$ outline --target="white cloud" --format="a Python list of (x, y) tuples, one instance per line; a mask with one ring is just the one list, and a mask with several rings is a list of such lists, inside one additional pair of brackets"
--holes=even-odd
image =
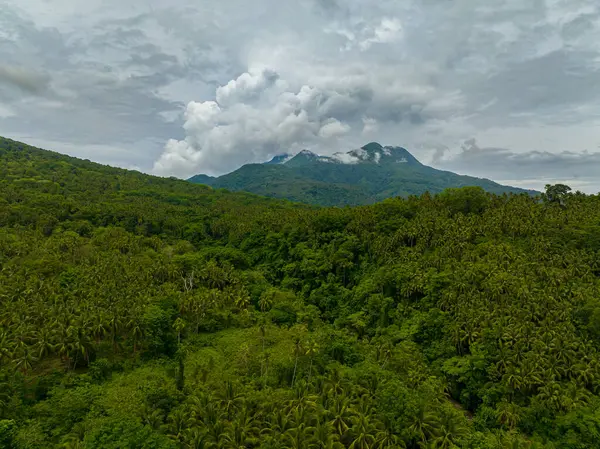
[(332, 119), (323, 124), (318, 133), (319, 137), (328, 138), (337, 137), (345, 134), (350, 131), (350, 126), (336, 119)]
[[(190, 102), (186, 108), (184, 128), (187, 137), (182, 141), (170, 140), (161, 156), (154, 165), (154, 172), (160, 174), (178, 174), (186, 176), (202, 171), (211, 174), (223, 174), (234, 164), (263, 161), (270, 155), (292, 148), (297, 148), (320, 137), (329, 138), (341, 135), (349, 130), (348, 126), (334, 119), (322, 121), (318, 113), (316, 90), (303, 85), (296, 93), (284, 90), (285, 83), (264, 83), (265, 78), (278, 79), (274, 72), (245, 73), (226, 85), (217, 88), (216, 95), (218, 101)], [(252, 105), (240, 101), (248, 98), (252, 96)]]
[[(330, 155), (337, 148), (348, 143), (344, 140), (359, 123), (374, 132), (378, 126), (376, 117), (363, 120), (362, 114), (366, 113), (390, 121), (390, 113), (405, 115), (391, 119), (396, 121), (407, 120), (425, 110), (426, 105), (435, 99), (435, 87), (425, 84), (428, 80), (418, 80), (415, 72), (411, 69), (399, 75), (392, 69), (384, 69), (375, 74), (366, 68), (353, 63), (341, 65), (334, 70), (329, 66), (315, 66), (296, 58), (299, 69), (291, 72), (284, 59), (262, 55), (253, 62), (254, 68), (216, 88), (214, 99), (202, 102), (191, 101), (187, 106), (183, 128), (187, 136), (180, 143), (168, 142), (163, 155), (154, 164), (153, 171), (158, 174), (186, 176), (200, 172), (218, 176), (245, 163), (261, 162), (276, 154), (306, 147), (314, 147)], [(438, 112), (431, 107), (427, 114), (435, 116)], [(286, 79), (279, 72), (280, 67), (286, 74)]]
[(248, 72), (243, 74), (236, 79), (230, 81), (224, 86), (218, 87), (216, 91), (216, 100), (219, 104), (224, 106), (233, 105), (237, 103), (246, 103), (256, 99), (256, 97), (261, 95), (265, 90), (274, 85), (278, 79), (278, 73), (266, 69), (260, 70), (256, 69), (252, 69)]
[[(536, 151), (551, 154), (594, 152), (598, 149), (600, 113), (600, 2), (596, 0), (541, 0), (533, 3), (514, 0), (445, 2), (340, 0), (300, 0), (293, 9), (279, 0), (256, 0), (250, 9), (242, 0), (205, 1), (189, 0), (91, 0), (75, 4), (72, 0), (0, 0), (0, 105), (0, 132), (13, 136), (30, 136), (52, 148), (70, 148), (77, 154), (96, 154), (95, 159), (120, 165), (134, 165), (163, 174), (185, 176), (197, 172), (220, 173), (233, 170), (243, 163), (264, 160), (276, 153), (293, 152), (306, 147), (325, 155), (356, 148), (371, 140), (405, 147), (426, 161), (433, 153), (436, 164), (456, 158), (457, 168), (481, 176), (490, 172), (485, 163), (467, 165), (467, 159), (459, 156), (462, 142), (475, 137), (482, 148), (507, 148), (512, 156)], [(507, 169), (490, 173), (498, 179), (513, 179), (511, 169), (523, 179), (532, 179), (514, 166), (523, 160), (494, 153), (494, 163)], [(558, 161), (547, 160), (535, 177), (558, 178)], [(585, 166), (569, 163), (569, 175), (586, 176)]]
[(366, 135), (375, 133), (378, 131), (379, 127), (377, 120), (367, 117), (363, 117), (362, 119), (363, 123), (363, 127), (362, 134)]
[(354, 155), (349, 152), (337, 152), (332, 155), (332, 159), (336, 160), (344, 164), (356, 164), (360, 162), (360, 159)]
[(373, 44), (384, 43), (391, 43), (398, 40), (402, 34), (402, 24), (400, 20), (396, 18), (392, 18), (384, 17), (379, 24), (374, 29), (371, 37), (369, 37), (359, 43), (359, 48), (364, 51), (369, 49)]

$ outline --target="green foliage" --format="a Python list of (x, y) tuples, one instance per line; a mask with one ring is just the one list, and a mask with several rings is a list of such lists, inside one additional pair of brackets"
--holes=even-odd
[(475, 212), (486, 204), (478, 190), (499, 194), (506, 193), (534, 193), (517, 188), (503, 186), (489, 180), (459, 175), (422, 165), (406, 150), (398, 147), (385, 149), (377, 143), (373, 142), (364, 146), (365, 158), (357, 164), (344, 164), (314, 155), (299, 154), (284, 164), (251, 164), (245, 165), (231, 173), (215, 178), (204, 175), (196, 175), (188, 180), (193, 183), (204, 184), (217, 188), (224, 188), (234, 191), (244, 191), (266, 196), (323, 206), (339, 206), (371, 204), (391, 197), (416, 195), (420, 195), (426, 192), (439, 193), (450, 187), (478, 186), (464, 191), (460, 189), (447, 196), (458, 197), (446, 199), (451, 203), (450, 208), (458, 207), (463, 213), (465, 207)]
[(176, 349), (176, 340), (175, 330), (171, 325), (173, 312), (169, 310), (165, 310), (157, 305), (148, 305), (141, 318), (141, 323), (142, 333), (147, 346), (147, 352), (150, 357), (154, 357), (162, 355), (173, 355)]
[(15, 420), (0, 420), (0, 449), (9, 449), (14, 447), (14, 438), (16, 431), (17, 426)]
[[(288, 448), (463, 448), (538, 447), (595, 448), (600, 438), (600, 251), (600, 197), (550, 189), (542, 199), (523, 195), (492, 195), (477, 187), (455, 188), (438, 194), (395, 198), (369, 206), (324, 209), (208, 188), (191, 183), (102, 166), (0, 139), (0, 447), (31, 448), (72, 447)], [(347, 182), (355, 174), (339, 172), (338, 182)]]
[(550, 203), (558, 203), (563, 205), (566, 198), (571, 194), (568, 193), (572, 190), (569, 186), (562, 184), (558, 184), (552, 185), (548, 184), (545, 186), (545, 190), (543, 198)]
[(467, 214), (471, 213), (482, 214), (490, 202), (490, 199), (482, 187), (464, 187), (462, 188), (448, 188), (438, 195), (439, 201), (449, 209), (452, 214), (462, 213)]
[(137, 421), (124, 417), (111, 417), (97, 420), (94, 424), (94, 430), (86, 435), (83, 444), (83, 448), (96, 449), (120, 449), (124, 448), (139, 449), (174, 449), (178, 446), (162, 434), (157, 432), (148, 425), (144, 425)]

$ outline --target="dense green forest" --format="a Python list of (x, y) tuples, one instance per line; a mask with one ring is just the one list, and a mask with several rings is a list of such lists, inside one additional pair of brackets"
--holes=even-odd
[(214, 188), (223, 188), (233, 191), (243, 191), (270, 197), (323, 206), (348, 206), (369, 205), (392, 197), (440, 193), (446, 189), (469, 186), (478, 186), (489, 192), (497, 194), (512, 193), (528, 193), (535, 196), (539, 192), (501, 185), (491, 180), (461, 175), (427, 166), (421, 163), (405, 149), (400, 147), (382, 146), (374, 141), (360, 148), (343, 154), (343, 160), (353, 160), (353, 163), (344, 163), (334, 157), (320, 156), (308, 151), (303, 151), (292, 157), (288, 155), (281, 155), (266, 163), (260, 164), (247, 164), (232, 172), (218, 177), (212, 177), (202, 174), (191, 177), (190, 182), (208, 185)]
[(539, 198), (526, 194), (495, 196), (475, 186), (448, 190), (438, 194), (389, 199), (373, 205), (350, 208), (316, 208), (98, 165), (0, 138), (0, 448), (367, 448), (597, 448), (600, 440), (600, 197), (553, 186)]

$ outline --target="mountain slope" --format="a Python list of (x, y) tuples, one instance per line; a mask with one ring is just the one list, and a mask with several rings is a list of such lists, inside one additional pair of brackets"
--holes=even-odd
[(372, 142), (360, 148), (344, 153), (336, 153), (332, 156), (320, 156), (307, 150), (303, 150), (294, 156), (286, 154), (278, 155), (265, 164), (247, 164), (228, 174), (216, 178), (203, 175), (195, 175), (188, 181), (236, 191), (246, 191), (265, 196), (283, 198), (296, 201), (327, 206), (362, 205), (369, 204), (388, 198), (398, 196), (420, 195), (425, 192), (438, 193), (449, 187), (478, 186), (492, 193), (537, 193), (509, 186), (504, 186), (487, 179), (465, 176), (433, 168), (422, 164), (404, 148), (385, 146)]
[(59, 155), (0, 137), (0, 448), (176, 448), (208, 447), (289, 448), (298, 439), (316, 447), (358, 447), (415, 448), (598, 448), (600, 389), (600, 197), (565, 193), (563, 205), (522, 195), (489, 198), (474, 189), (453, 189), (441, 195), (392, 199), (356, 208), (322, 208), (220, 190), (171, 178), (160, 178)]

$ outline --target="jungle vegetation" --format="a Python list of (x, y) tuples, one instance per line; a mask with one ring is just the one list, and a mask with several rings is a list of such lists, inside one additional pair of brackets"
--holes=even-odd
[(566, 186), (549, 186), (543, 195), (487, 193), (479, 187), (464, 187), (350, 208), (321, 208), (207, 187), (104, 166), (0, 138), (0, 448), (312, 448), (378, 449), (383, 448), (596, 448), (600, 439), (600, 196), (573, 192)]

